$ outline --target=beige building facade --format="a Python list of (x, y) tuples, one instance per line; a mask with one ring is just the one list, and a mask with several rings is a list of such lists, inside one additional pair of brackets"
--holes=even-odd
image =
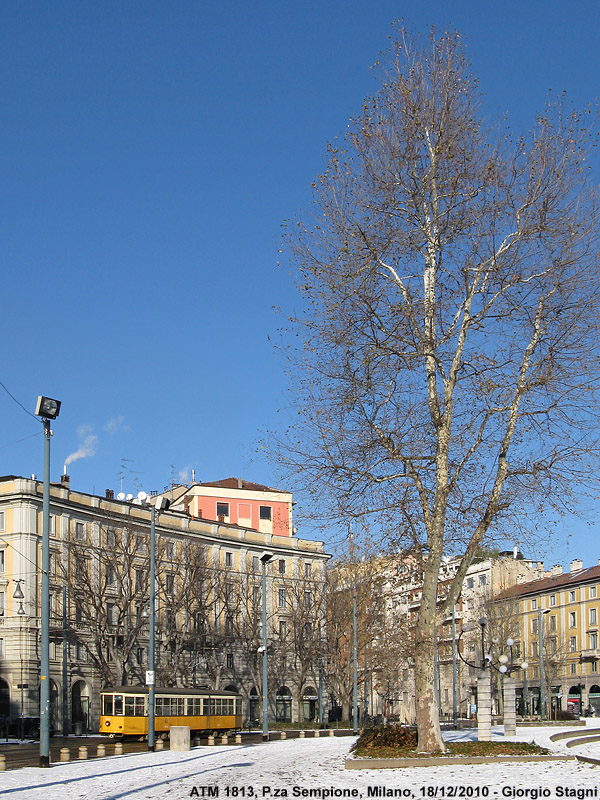
[[(236, 524), (200, 518), (181, 505), (156, 514), (157, 632), (157, 680), (165, 685), (231, 688), (242, 693), (246, 722), (258, 720), (261, 688), (261, 660), (257, 652), (262, 638), (262, 553), (273, 555), (267, 569), (267, 632), (269, 643), (269, 704), (272, 720), (291, 721), (314, 714), (324, 625), (323, 588), (327, 555), (321, 542), (262, 532)], [(72, 491), (67, 476), (58, 484), (50, 484), (50, 664), (52, 724), (56, 731), (98, 730), (99, 690), (110, 683), (143, 684), (148, 663), (149, 562), (150, 508), (140, 497), (124, 500)], [(42, 497), (41, 481), (8, 475), (0, 479), (0, 720), (39, 715)], [(271, 498), (262, 493), (259, 499), (264, 506)]]

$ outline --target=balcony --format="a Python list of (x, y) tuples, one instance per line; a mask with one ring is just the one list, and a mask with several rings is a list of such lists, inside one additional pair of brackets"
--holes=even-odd
[(593, 648), (581, 650), (581, 660), (593, 660), (600, 659), (600, 648)]

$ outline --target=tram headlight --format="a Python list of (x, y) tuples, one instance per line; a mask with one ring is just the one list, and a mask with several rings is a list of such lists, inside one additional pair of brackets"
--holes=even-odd
[(108, 721), (105, 721), (105, 726), (108, 726), (106, 727), (110, 726), (110, 721), (106, 720)]

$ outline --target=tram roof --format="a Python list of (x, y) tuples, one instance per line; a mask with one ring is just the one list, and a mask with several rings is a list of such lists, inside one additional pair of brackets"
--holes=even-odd
[[(241, 695), (237, 692), (222, 690), (216, 690), (197, 688), (165, 687), (155, 687), (155, 694), (163, 694), (173, 696), (187, 696), (191, 695), (206, 696), (210, 697), (215, 696), (237, 697)], [(108, 687), (101, 690), (101, 694), (132, 694), (139, 695), (148, 694), (149, 690), (149, 686), (119, 686), (117, 687)]]

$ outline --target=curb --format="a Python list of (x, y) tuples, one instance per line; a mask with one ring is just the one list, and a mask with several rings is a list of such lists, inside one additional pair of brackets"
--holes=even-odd
[(388, 758), (358, 759), (346, 758), (345, 763), (345, 769), (389, 769), (423, 767), (433, 767), (451, 765), (500, 764), (501, 763), (561, 761), (575, 761), (580, 756), (544, 755), (521, 756), (477, 756), (465, 757), (457, 756), (422, 758)]

